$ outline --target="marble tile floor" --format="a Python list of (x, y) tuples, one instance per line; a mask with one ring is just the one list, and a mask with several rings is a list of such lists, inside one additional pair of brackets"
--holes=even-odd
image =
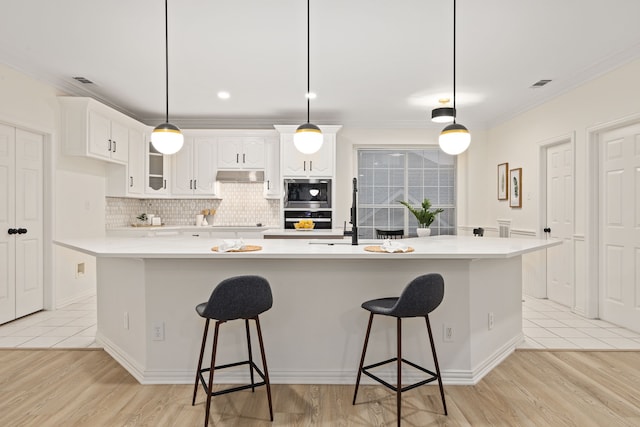
[[(604, 321), (595, 319), (587, 319), (571, 312), (569, 308), (548, 300), (535, 298), (525, 295), (523, 299), (523, 327), (525, 339), (517, 348), (550, 349), (613, 349), (640, 350), (640, 334)], [(96, 323), (96, 301), (94, 296), (53, 311), (42, 311), (13, 321), (0, 326), (0, 348), (75, 348), (100, 347), (95, 343)]]

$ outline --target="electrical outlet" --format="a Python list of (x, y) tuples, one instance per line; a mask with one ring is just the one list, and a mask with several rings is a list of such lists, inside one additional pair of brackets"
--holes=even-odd
[(165, 339), (164, 330), (164, 322), (160, 321), (157, 321), (153, 323), (152, 328), (152, 340), (157, 341), (162, 341)]
[(493, 312), (489, 312), (488, 315), (488, 329), (491, 330), (493, 329), (494, 325), (494, 314)]
[(124, 312), (123, 321), (123, 328), (126, 330), (130, 329), (129, 328), (129, 316), (128, 312)]
[(455, 330), (453, 325), (451, 324), (445, 323), (443, 326), (443, 341), (446, 342), (453, 342), (455, 337)]

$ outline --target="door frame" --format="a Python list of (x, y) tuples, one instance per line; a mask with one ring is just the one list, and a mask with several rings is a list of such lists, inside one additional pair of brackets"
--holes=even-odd
[[(564, 134), (538, 142), (539, 157), (538, 155), (539, 175), (539, 190), (540, 198), (538, 217), (539, 219), (537, 235), (541, 239), (544, 235), (543, 229), (547, 226), (547, 172), (548, 152), (551, 147), (566, 143), (571, 144), (573, 158), (572, 165), (572, 173), (574, 178), (573, 199), (572, 203), (574, 208), (572, 222), (573, 222), (572, 241), (575, 240), (575, 187), (576, 165), (575, 132)], [(547, 298), (547, 266), (546, 249), (541, 274), (544, 274), (544, 286), (540, 285), (536, 290), (535, 298)], [(570, 309), (574, 310), (575, 303), (575, 250), (572, 252), (574, 269), (571, 273), (571, 279), (573, 283), (572, 305)]]
[(43, 267), (43, 306), (45, 310), (51, 310), (55, 308), (54, 264), (53, 259), (53, 233), (55, 221), (54, 212), (55, 164), (54, 153), (55, 137), (56, 133), (54, 129), (50, 129), (42, 126), (24, 122), (5, 116), (0, 116), (0, 123), (23, 130), (41, 135), (43, 136), (43, 171), (42, 175), (43, 183)]
[(587, 180), (586, 203), (586, 265), (587, 271), (585, 276), (586, 288), (586, 302), (585, 313), (587, 317), (595, 318), (599, 317), (600, 279), (600, 217), (599, 213), (600, 207), (599, 193), (600, 181), (600, 162), (601, 152), (599, 140), (601, 133), (612, 130), (640, 123), (640, 114), (635, 114), (597, 125), (586, 129), (587, 140), (586, 159), (586, 176)]

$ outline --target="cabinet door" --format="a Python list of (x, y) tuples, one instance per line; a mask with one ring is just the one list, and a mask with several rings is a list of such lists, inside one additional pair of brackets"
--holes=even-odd
[(169, 168), (167, 156), (165, 156), (154, 148), (150, 140), (146, 145), (147, 149), (146, 156), (146, 181), (145, 194), (168, 194), (167, 176)]
[(217, 166), (217, 155), (218, 145), (215, 137), (197, 137), (194, 139), (193, 160), (194, 194), (201, 195), (208, 195), (218, 197), (216, 178)]
[(291, 176), (295, 177), (300, 176), (307, 176), (307, 167), (306, 160), (307, 156), (299, 152), (295, 147), (293, 143), (293, 134), (282, 134), (282, 143), (281, 147), (282, 149), (282, 176)]
[(276, 138), (272, 139), (265, 140), (265, 172), (264, 193), (264, 197), (268, 199), (279, 199), (282, 195), (282, 184), (280, 181), (280, 171), (279, 148), (279, 140)]
[(112, 159), (124, 163), (128, 161), (129, 132), (127, 127), (115, 121), (111, 121), (111, 132), (110, 136), (111, 144), (110, 146), (111, 150), (110, 154)]
[(88, 152), (96, 156), (104, 158), (110, 158), (110, 148), (111, 122), (108, 118), (90, 110), (88, 114), (89, 119), (88, 128), (89, 137), (88, 146)]
[(243, 139), (241, 158), (241, 167), (247, 169), (263, 169), (265, 166), (265, 147), (264, 138), (258, 137), (248, 137)]
[(237, 169), (242, 167), (242, 137), (218, 137), (217, 164), (219, 169)]
[(172, 166), (172, 194), (193, 194), (193, 150), (193, 137), (185, 137), (184, 144), (182, 148), (176, 153), (171, 156)]
[(138, 195), (144, 193), (144, 180), (145, 173), (144, 169), (145, 149), (145, 134), (137, 129), (129, 129), (129, 151), (127, 171), (128, 171), (127, 194)]
[(325, 134), (323, 138), (323, 145), (319, 151), (307, 157), (308, 164), (307, 168), (309, 176), (330, 177), (333, 175), (334, 154), (335, 144), (335, 135), (329, 135)]

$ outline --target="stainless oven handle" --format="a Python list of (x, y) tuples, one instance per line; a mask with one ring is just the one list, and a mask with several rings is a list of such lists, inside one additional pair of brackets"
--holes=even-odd
[(329, 218), (307, 218), (301, 217), (299, 218), (285, 218), (285, 221), (288, 222), (297, 222), (304, 219), (309, 219), (313, 221), (314, 222), (331, 222), (331, 219)]

